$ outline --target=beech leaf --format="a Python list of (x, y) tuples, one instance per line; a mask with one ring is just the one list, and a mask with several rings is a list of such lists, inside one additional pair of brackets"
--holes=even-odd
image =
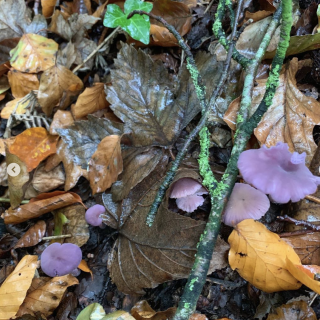
[(27, 232), (21, 237), (14, 247), (15, 249), (18, 248), (29, 247), (34, 246), (40, 242), (41, 242), (43, 237), (44, 237), (46, 230), (46, 224), (43, 220), (39, 220), (36, 224), (29, 228)]
[(237, 224), (235, 228), (229, 237), (228, 241), (231, 247), (229, 253), (229, 263), (232, 269), (236, 269), (239, 274), (246, 280), (259, 289), (269, 293), (286, 290), (294, 290), (300, 288), (301, 284), (288, 270), (286, 257), (288, 257), (297, 264), (300, 264), (300, 259), (291, 246), (284, 241), (280, 239), (278, 235), (270, 231), (261, 223), (248, 218)]
[(21, 260), (18, 264), (15, 269), (6, 279), (0, 288), (0, 320), (7, 320), (15, 316), (24, 300), (27, 294), (27, 290), (28, 290), (31, 284), (36, 269), (38, 265), (38, 256), (26, 255)]
[(24, 73), (14, 69), (13, 69), (8, 72), (8, 78), (11, 88), (12, 95), (16, 98), (22, 98), (28, 94), (33, 90), (38, 90), (39, 86), (39, 82), (37, 76), (38, 75)]

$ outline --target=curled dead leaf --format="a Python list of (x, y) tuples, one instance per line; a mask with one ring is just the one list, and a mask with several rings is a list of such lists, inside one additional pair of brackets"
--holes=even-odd
[(42, 241), (43, 236), (44, 237), (46, 230), (46, 224), (43, 220), (39, 220), (36, 224), (29, 228), (27, 232), (22, 236), (16, 244), (14, 248), (19, 248), (35, 246), (37, 244)]

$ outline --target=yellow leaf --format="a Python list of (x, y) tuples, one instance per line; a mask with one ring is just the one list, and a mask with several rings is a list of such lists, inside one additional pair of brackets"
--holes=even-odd
[(52, 14), (56, 5), (56, 0), (41, 0), (42, 14), (47, 18), (49, 18)]
[(16, 315), (18, 311), (20, 306), (23, 302), (33, 279), (35, 270), (38, 264), (37, 262), (38, 256), (25, 255), (16, 267), (14, 271), (9, 275), (0, 288), (0, 320), (7, 320)]
[(66, 275), (59, 277), (55, 277), (46, 282), (41, 286), (36, 289), (29, 292), (19, 310), (18, 315), (19, 316), (32, 313), (39, 312), (45, 316), (49, 316), (58, 306), (67, 288), (68, 287), (79, 283), (75, 277), (71, 275)]
[(285, 242), (276, 234), (270, 231), (262, 224), (251, 219), (247, 219), (238, 224), (229, 237), (228, 241), (231, 247), (229, 253), (229, 263), (232, 269), (236, 269), (241, 276), (259, 289), (269, 293), (286, 290), (294, 290), (301, 287), (301, 283), (288, 272), (286, 258), (288, 257), (296, 264), (300, 264), (300, 259), (291, 246)]
[(90, 273), (92, 278), (93, 278), (93, 274), (89, 267), (88, 266), (87, 262), (85, 260), (81, 260), (80, 264), (79, 264), (78, 268), (83, 271), (86, 272)]
[(20, 71), (30, 73), (37, 73), (46, 70), (51, 67), (55, 64), (55, 55), (58, 49), (58, 44), (52, 40), (36, 34), (24, 34), (21, 38), (18, 44), (15, 48), (10, 51), (11, 58), (10, 61), (12, 67)]
[(38, 166), (40, 162), (50, 155), (56, 153), (56, 147), (58, 136), (53, 136), (49, 134), (47, 130), (41, 127), (37, 127), (35, 128), (31, 128), (24, 131), (16, 137), (14, 142), (9, 148), (10, 153), (15, 155), (25, 162), (28, 172), (32, 171), (32, 170)]
[(295, 278), (308, 287), (312, 290), (319, 294), (320, 294), (320, 282), (316, 280), (313, 279), (316, 274), (320, 274), (320, 266), (312, 265), (301, 265), (300, 263), (294, 262), (288, 257), (287, 258), (287, 267), (289, 271)]
[(25, 109), (27, 108), (30, 102), (28, 99), (21, 98), (17, 98), (7, 103), (1, 112), (1, 118), (5, 119), (9, 119), (10, 116), (16, 107), (17, 103), (18, 104), (17, 108), (15, 112), (17, 114), (23, 114), (27, 111)]
[(112, 183), (116, 181), (118, 176), (123, 170), (123, 163), (121, 153), (121, 149), (120, 144), (121, 136), (111, 135), (104, 138), (99, 144), (96, 151), (89, 162), (89, 178), (90, 184), (93, 194), (104, 191), (112, 185)]

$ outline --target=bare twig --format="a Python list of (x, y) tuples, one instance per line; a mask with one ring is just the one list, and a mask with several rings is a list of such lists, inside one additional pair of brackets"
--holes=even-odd
[(303, 226), (313, 231), (318, 232), (320, 231), (320, 225), (316, 225), (310, 222), (303, 220), (297, 220), (293, 218), (288, 216), (289, 215), (286, 215), (282, 216), (278, 216), (277, 219), (281, 221), (289, 222), (297, 226)]

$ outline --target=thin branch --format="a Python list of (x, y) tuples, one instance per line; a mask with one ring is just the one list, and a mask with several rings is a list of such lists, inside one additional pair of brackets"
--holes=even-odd
[(310, 222), (303, 220), (297, 220), (293, 218), (288, 216), (289, 215), (285, 215), (283, 216), (278, 216), (277, 219), (281, 221), (288, 222), (289, 222), (297, 226), (303, 226), (313, 231), (318, 232), (320, 231), (320, 225), (316, 225)]

